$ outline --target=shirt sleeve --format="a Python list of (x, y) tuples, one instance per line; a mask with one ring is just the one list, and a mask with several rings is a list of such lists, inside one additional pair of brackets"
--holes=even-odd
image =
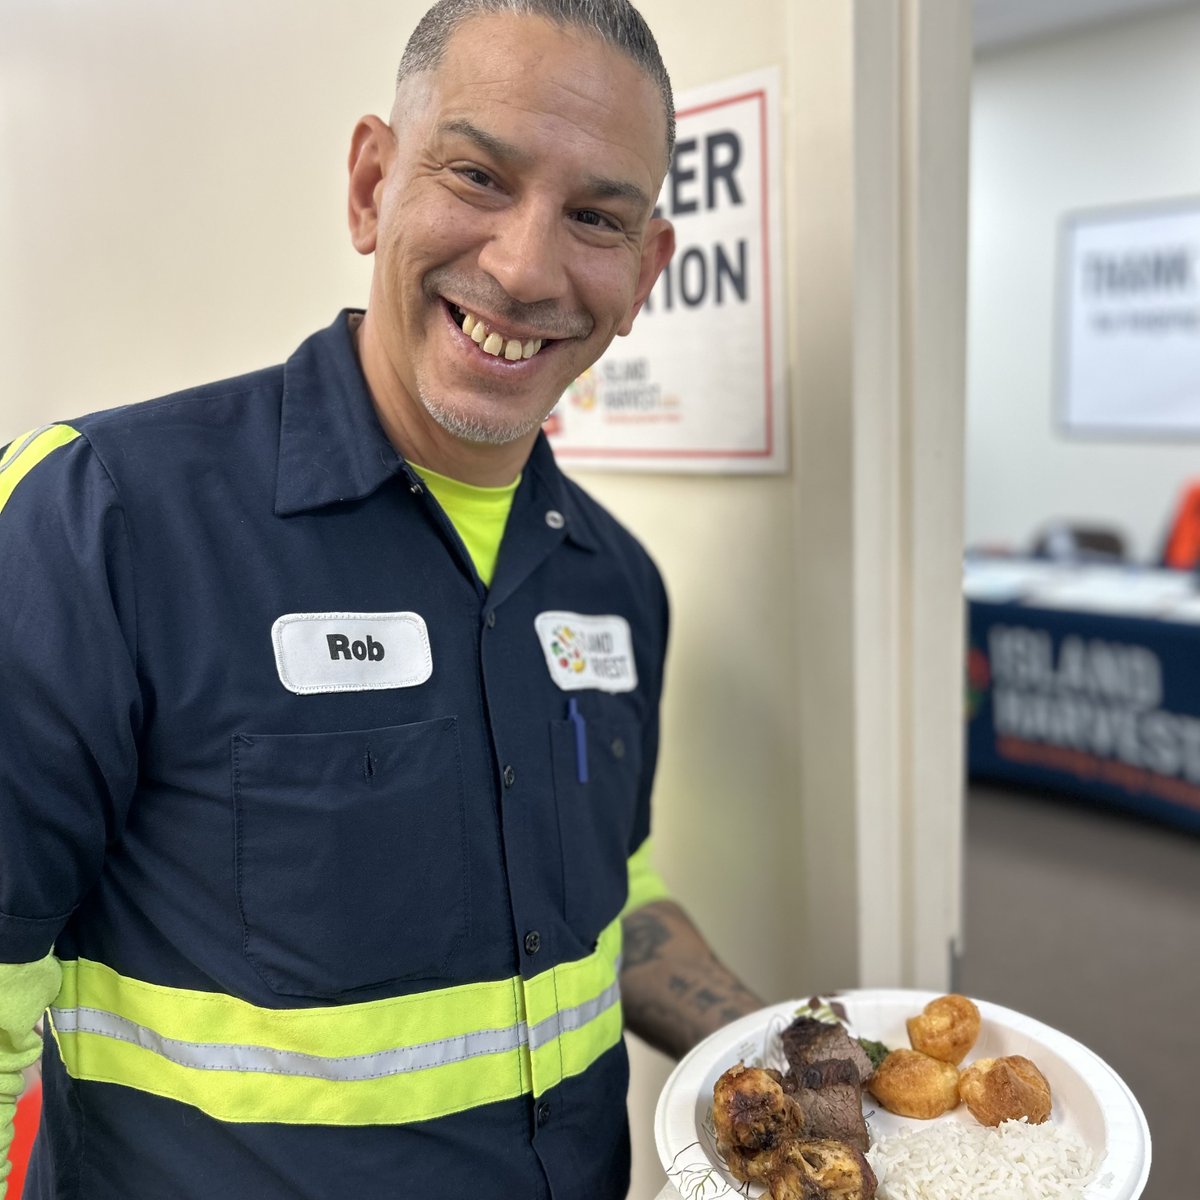
[(636, 909), (658, 900), (670, 898), (670, 891), (653, 864), (651, 839), (647, 837), (640, 847), (628, 860), (628, 897), (621, 914), (622, 919)]
[(100, 874), (105, 847), (122, 828), (137, 778), (137, 732), (142, 714), (137, 678), (134, 591), (125, 520), (112, 481), (85, 439), (69, 426), (54, 425), (17, 439), (0, 453), (0, 675), (0, 964), (31, 964), (44, 959), (77, 904)]
[(22, 1071), (36, 1061), (41, 1049), (41, 1039), (34, 1031), (35, 1024), (58, 992), (61, 979), (61, 967), (51, 954), (37, 962), (22, 964), (0, 963), (0, 1200), (4, 1200), (10, 1170), (9, 1151), (13, 1137), (13, 1118), (22, 1086)]

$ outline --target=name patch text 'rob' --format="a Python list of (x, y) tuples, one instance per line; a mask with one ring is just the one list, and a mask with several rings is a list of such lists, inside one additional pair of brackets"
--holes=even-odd
[(369, 634), (364, 640), (351, 641), (347, 634), (326, 634), (330, 658), (335, 659), (342, 658), (346, 660), (356, 659), (360, 661), (366, 660), (374, 662), (384, 659), (386, 651), (383, 643), (375, 641)]
[(279, 679), (285, 688), (298, 695), (411, 687), (425, 683), (432, 673), (432, 659), (427, 627), (422, 617), (414, 612), (369, 613), (331, 612), (323, 613), (289, 613), (277, 618), (272, 627), (272, 640)]

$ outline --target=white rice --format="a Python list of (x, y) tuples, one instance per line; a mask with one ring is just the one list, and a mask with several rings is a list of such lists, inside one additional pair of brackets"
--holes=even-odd
[(1083, 1200), (1085, 1187), (1098, 1168), (1097, 1156), (1075, 1136), (1051, 1124), (1030, 1125), (1023, 1119), (1004, 1123), (995, 1128), (954, 1122), (939, 1123), (922, 1129), (909, 1128), (878, 1141), (866, 1155), (879, 1181), (876, 1200)]

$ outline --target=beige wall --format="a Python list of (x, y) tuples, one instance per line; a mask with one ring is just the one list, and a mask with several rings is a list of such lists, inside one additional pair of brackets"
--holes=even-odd
[[(365, 303), (369, 264), (353, 255), (344, 229), (344, 162), (351, 128), (362, 111), (387, 112), (395, 60), (423, 1), (182, 0), (169, 6), (154, 0), (6, 0), (0, 60), (0, 442), (28, 427), (277, 361), (343, 305)], [(768, 999), (845, 986), (882, 971), (890, 982), (918, 982), (862, 953), (862, 804), (856, 806), (854, 540), (855, 197), (853, 6), (838, 0), (769, 0), (697, 6), (693, 0), (642, 0), (679, 90), (773, 63), (784, 68), (790, 373), (794, 471), (772, 478), (578, 474), (642, 538), (663, 568), (675, 609), (655, 835), (662, 870), (728, 962)], [(631, 1108), (635, 1141), (634, 1200), (651, 1196), (661, 1181), (650, 1132), (655, 1097), (667, 1073), (666, 1061), (635, 1045)], [(883, 244), (899, 235), (899, 208), (880, 212)], [(881, 851), (895, 896), (903, 889), (892, 847)], [(895, 11), (956, 6), (959, 0), (906, 0)], [(897, 829), (901, 810), (894, 805), (879, 829)]]

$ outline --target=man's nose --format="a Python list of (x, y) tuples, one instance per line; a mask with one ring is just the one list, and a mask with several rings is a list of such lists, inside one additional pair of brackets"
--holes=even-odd
[(490, 237), (480, 252), (479, 266), (496, 280), (511, 298), (525, 304), (561, 299), (566, 291), (566, 273), (562, 255), (562, 214), (548, 205), (528, 201), (511, 207), (499, 216)]

